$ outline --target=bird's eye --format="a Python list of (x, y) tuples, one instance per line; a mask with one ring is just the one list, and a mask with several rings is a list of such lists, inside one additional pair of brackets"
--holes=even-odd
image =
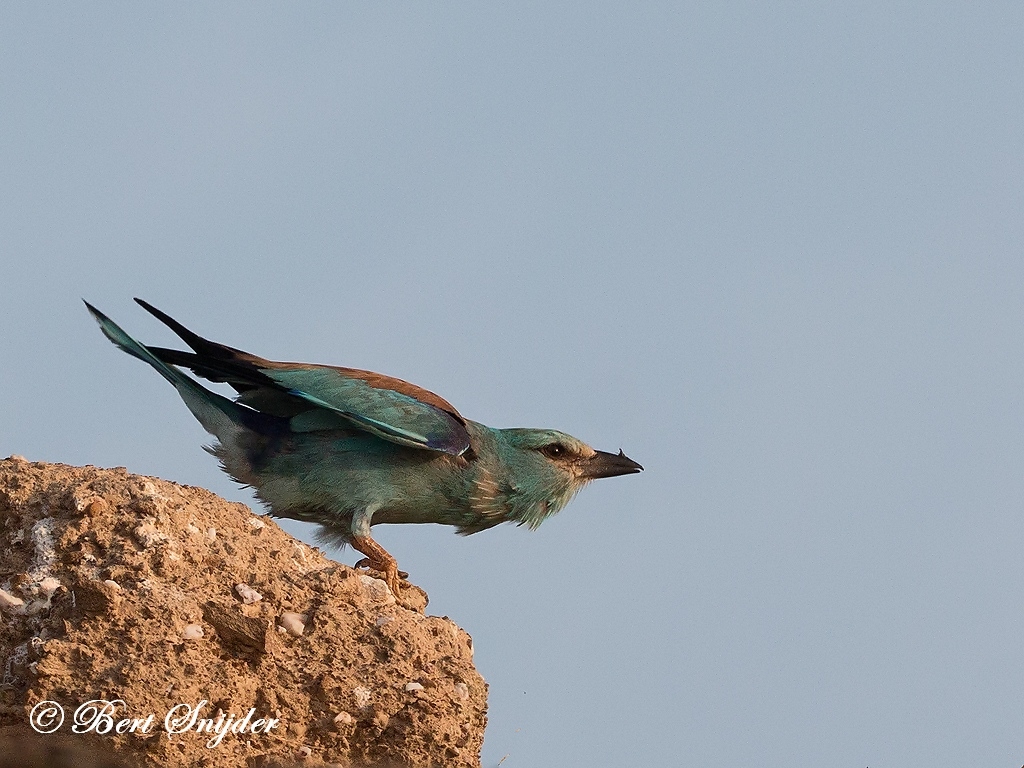
[(560, 443), (553, 443), (542, 447), (542, 452), (549, 457), (555, 459), (566, 456), (567, 451), (566, 447)]

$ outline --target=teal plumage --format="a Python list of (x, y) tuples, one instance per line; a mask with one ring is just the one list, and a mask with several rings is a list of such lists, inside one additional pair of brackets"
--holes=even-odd
[[(370, 526), (382, 523), (441, 523), (455, 526), (460, 534), (471, 534), (507, 521), (534, 527), (563, 507), (590, 480), (642, 471), (642, 467), (624, 455), (596, 451), (581, 441), (557, 430), (492, 428), (462, 417), (452, 405), (433, 393), (399, 379), (359, 369), (272, 361), (204, 339), (142, 300), (135, 301), (168, 326), (191, 348), (191, 352), (141, 345), (93, 306), (85, 303), (108, 339), (125, 352), (147, 363), (174, 386), (194, 416), (218, 441), (211, 450), (234, 480), (252, 486), (273, 515), (318, 523), (322, 539), (337, 545), (349, 544), (367, 556), (362, 563), (380, 572), (396, 596), (400, 596), (399, 573), (394, 559), (370, 537)], [(206, 389), (182, 371), (183, 367), (212, 382), (226, 382), (238, 392), (235, 401)]]

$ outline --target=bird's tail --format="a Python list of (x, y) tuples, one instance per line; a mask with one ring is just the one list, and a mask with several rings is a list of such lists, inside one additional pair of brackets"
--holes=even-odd
[(163, 362), (146, 347), (131, 337), (105, 315), (87, 302), (85, 303), (88, 309), (98, 323), (103, 334), (122, 351), (147, 363), (175, 387), (184, 402), (206, 431), (215, 436), (225, 445), (236, 444), (241, 431), (255, 427), (250, 422), (259, 416), (255, 412), (205, 388), (176, 368)]

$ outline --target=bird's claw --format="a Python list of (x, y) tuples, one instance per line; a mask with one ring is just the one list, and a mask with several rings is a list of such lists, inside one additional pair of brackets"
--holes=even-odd
[(401, 581), (408, 578), (408, 573), (398, 570), (394, 564), (376, 562), (369, 558), (364, 558), (355, 564), (355, 568), (366, 568), (371, 574), (385, 582), (399, 604), (403, 604)]
[(382, 547), (368, 536), (353, 536), (351, 542), (354, 548), (366, 556), (356, 564), (356, 568), (367, 568), (373, 575), (384, 580), (398, 603), (405, 607), (411, 607), (402, 598), (402, 592), (401, 579), (407, 578), (408, 574), (398, 570), (396, 560)]
[[(363, 558), (354, 565), (355, 568), (363, 568), (376, 571), (379, 573), (384, 573), (385, 569), (379, 564), (368, 558)], [(397, 573), (398, 577), (404, 580), (408, 580), (409, 573), (398, 569)]]

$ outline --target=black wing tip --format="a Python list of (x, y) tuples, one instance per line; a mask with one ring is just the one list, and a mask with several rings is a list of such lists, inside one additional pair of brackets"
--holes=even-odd
[(169, 328), (190, 347), (197, 352), (208, 352), (217, 345), (193, 332), (171, 317), (145, 300), (138, 297), (133, 298), (136, 303)]
[(168, 325), (174, 329), (175, 326), (180, 325), (165, 313), (143, 299), (137, 297), (133, 297), (133, 301), (162, 322)]

